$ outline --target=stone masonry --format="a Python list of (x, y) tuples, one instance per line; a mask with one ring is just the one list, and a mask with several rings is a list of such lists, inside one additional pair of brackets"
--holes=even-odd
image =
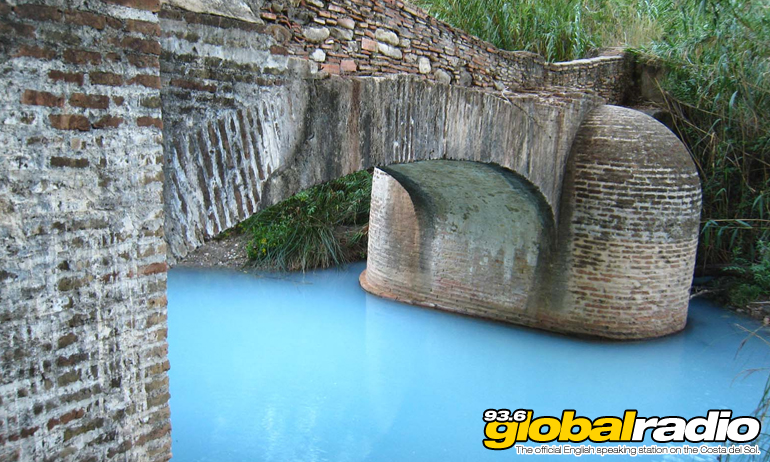
[[(589, 310), (597, 301), (588, 293), (592, 275), (579, 272), (592, 231), (578, 219), (605, 205), (581, 199), (611, 187), (614, 176), (600, 178), (589, 170), (584, 142), (572, 145), (584, 120), (605, 103), (623, 104), (632, 86), (633, 64), (627, 56), (609, 56), (552, 65), (529, 53), (500, 51), (399, 1), (337, 0), (166, 0), (0, 0), (0, 210), (0, 461), (164, 461), (171, 457), (166, 308), (166, 273), (168, 264), (244, 218), (305, 188), (357, 170), (378, 166), (397, 178), (378, 190), (403, 199), (385, 206), (408, 208), (405, 185), (422, 181), (425, 197), (438, 197), (444, 186), (430, 171), (465, 162), (468, 176), (493, 182), (500, 194), (527, 211), (530, 240), (511, 242), (488, 238), (505, 249), (521, 249), (526, 258), (501, 263), (498, 268), (519, 268), (526, 287), (543, 269), (538, 256), (552, 253), (546, 242), (565, 229), (571, 244), (548, 263), (564, 268), (566, 297)], [(653, 245), (674, 255), (683, 273), (689, 268), (688, 226), (682, 224), (680, 236), (653, 234)], [(470, 241), (450, 233), (452, 221), (432, 219), (442, 243), (460, 249)], [(660, 190), (677, 187), (677, 164), (656, 173)], [(673, 210), (681, 206), (676, 192), (653, 199)], [(678, 301), (689, 280), (683, 275), (667, 294)], [(691, 200), (685, 212), (695, 205), (693, 176), (682, 177)], [(640, 268), (649, 278), (662, 263), (657, 260)], [(639, 160), (619, 159), (629, 172)], [(450, 208), (448, 217), (462, 218), (461, 209)], [(463, 275), (451, 273), (458, 289)], [(667, 326), (680, 326), (679, 313)], [(422, 168), (418, 161), (442, 161)], [(397, 164), (409, 164), (419, 170), (404, 170)], [(587, 251), (604, 254), (597, 244)]]
[(166, 460), (170, 456), (170, 440), (166, 312), (166, 247), (163, 228), (163, 158), (160, 108), (143, 106), (140, 102), (160, 97), (158, 3), (150, 1), (51, 1), (42, 2), (0, 2), (0, 145), (4, 146), (0, 161), (0, 343), (0, 461), (41, 461)]

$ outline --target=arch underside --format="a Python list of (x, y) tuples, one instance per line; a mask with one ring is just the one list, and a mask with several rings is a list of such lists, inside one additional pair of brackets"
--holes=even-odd
[(359, 280), (368, 292), (410, 303), (435, 307), (461, 313), (525, 324), (526, 313), (538, 307), (541, 287), (547, 279), (548, 261), (554, 241), (554, 224), (550, 208), (538, 191), (521, 176), (496, 166), (472, 162), (425, 161), (404, 165), (398, 165), (375, 171), (369, 227), (369, 254), (366, 270)]

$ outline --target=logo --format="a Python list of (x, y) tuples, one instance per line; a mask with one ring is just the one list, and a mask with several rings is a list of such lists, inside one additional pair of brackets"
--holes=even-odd
[(490, 450), (503, 450), (511, 448), (517, 443), (529, 442), (542, 443), (558, 442), (563, 443), (579, 443), (589, 441), (595, 443), (619, 443), (642, 442), (648, 434), (657, 443), (746, 443), (758, 438), (762, 426), (758, 419), (750, 416), (732, 417), (732, 410), (709, 410), (706, 416), (687, 419), (679, 416), (651, 417), (638, 417), (638, 410), (625, 410), (623, 417), (605, 416), (591, 420), (585, 417), (576, 417), (576, 410), (564, 410), (561, 417), (546, 416), (533, 418), (533, 410), (518, 409), (512, 412), (507, 409), (486, 409), (483, 414), (485, 424), (483, 445)]

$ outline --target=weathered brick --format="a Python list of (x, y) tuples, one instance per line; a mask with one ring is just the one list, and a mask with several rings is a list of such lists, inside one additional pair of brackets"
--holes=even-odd
[(73, 410), (62, 415), (57, 418), (50, 418), (47, 424), (48, 431), (52, 429), (56, 426), (62, 424), (66, 424), (74, 420), (82, 418), (85, 414), (85, 409), (81, 408)]
[(22, 45), (16, 52), (13, 56), (16, 57), (30, 57), (40, 59), (49, 60), (53, 59), (56, 55), (55, 51), (49, 48), (42, 47), (31, 45)]
[(107, 451), (107, 457), (112, 458), (117, 455), (125, 453), (133, 447), (133, 443), (129, 440), (125, 440), (118, 445), (117, 447), (111, 448)]
[(119, 117), (108, 115), (101, 118), (93, 124), (93, 128), (97, 129), (116, 128), (120, 126), (124, 121), (123, 117)]
[(57, 378), (57, 385), (62, 387), (81, 380), (81, 374), (82, 374), (80, 370), (74, 370), (68, 372), (61, 375)]
[(76, 64), (88, 64), (97, 65), (102, 62), (102, 57), (100, 53), (90, 51), (73, 49), (69, 49), (64, 51), (63, 56), (64, 60), (71, 63)]
[(336, 74), (334, 75), (340, 74), (340, 64), (338, 63), (326, 63), (321, 66), (322, 70), (331, 74)]
[(170, 85), (181, 88), (199, 91), (204, 91), (214, 93), (217, 89), (216, 85), (206, 84), (202, 82), (185, 79), (171, 79)]
[(151, 275), (155, 274), (164, 273), (168, 270), (168, 265), (164, 262), (157, 263), (153, 263), (142, 267), (140, 267), (138, 271), (140, 275)]
[(142, 98), (140, 102), (140, 105), (144, 107), (156, 109), (161, 107), (161, 98), (158, 96), (150, 96), (152, 97)]
[[(92, 128), (89, 120), (86, 116), (71, 114), (49, 114), (49, 121), (54, 128), (62, 130), (69, 130), (88, 131)], [(53, 157), (51, 166), (60, 166), (53, 163)], [(67, 165), (70, 166), (77, 166), (75, 165)]]
[(65, 14), (65, 21), (74, 24), (84, 26), (88, 26), (98, 30), (103, 30), (107, 23), (107, 18), (102, 15), (80, 11), (67, 11)]
[(109, 106), (109, 97), (102, 95), (92, 95), (80, 93), (73, 93), (69, 100), (69, 104), (76, 107), (100, 109), (107, 109)]
[(356, 72), (357, 70), (357, 66), (355, 60), (351, 59), (343, 59), (340, 63), (340, 67), (341, 71), (346, 72)]
[(84, 74), (78, 73), (65, 72), (57, 70), (51, 70), (48, 74), (49, 78), (54, 81), (62, 81), (70, 83), (75, 83), (82, 86), (84, 82)]
[(65, 429), (63, 440), (66, 442), (79, 435), (101, 428), (104, 424), (104, 418), (98, 418), (85, 423), (80, 426)]
[(160, 36), (161, 31), (160, 26), (158, 23), (137, 20), (133, 20), (129, 19), (126, 22), (125, 30), (129, 32), (137, 32), (145, 35), (156, 36)]
[(150, 408), (165, 404), (167, 403), (171, 395), (167, 392), (152, 397), (148, 397), (147, 402), (147, 407)]
[(367, 38), (363, 38), (362, 41), (361, 48), (364, 50), (368, 51), (373, 52), (377, 50), (377, 42), (373, 40)]
[(88, 359), (88, 354), (84, 353), (77, 353), (67, 357), (61, 356), (57, 358), (56, 363), (57, 366), (62, 367), (71, 366), (79, 363), (84, 361)]
[(156, 40), (150, 39), (145, 39), (134, 37), (125, 37), (121, 42), (121, 47), (141, 53), (160, 55), (161, 51), (160, 43)]
[(139, 127), (155, 127), (159, 129), (163, 129), (163, 121), (159, 118), (150, 117), (146, 116), (142, 116), (137, 118), (136, 122)]
[(15, 7), (15, 11), (18, 17), (40, 21), (59, 21), (62, 19), (63, 15), (62, 11), (55, 7), (35, 4), (23, 4)]
[(119, 86), (123, 84), (123, 78), (121, 75), (107, 72), (101, 72), (95, 71), (93, 72), (89, 72), (89, 77), (92, 84), (114, 86)]
[(147, 55), (135, 54), (127, 54), (127, 60), (134, 66), (138, 68), (160, 68), (160, 62), (158, 56), (151, 55)]
[(170, 365), (169, 361), (165, 361), (160, 363), (155, 364), (146, 368), (146, 373), (148, 376), (157, 375), (166, 372), (170, 369)]
[(160, 378), (153, 381), (145, 384), (145, 391), (148, 393), (158, 390), (168, 389), (169, 385), (169, 380), (168, 375), (164, 377)]
[(155, 89), (161, 89), (161, 82), (160, 77), (155, 75), (151, 75), (139, 74), (130, 79), (127, 83), (130, 85), (139, 85)]
[(28, 105), (35, 105), (51, 107), (62, 107), (63, 105), (64, 98), (60, 96), (54, 95), (48, 92), (31, 90), (28, 89), (24, 91), (21, 97), (21, 103)]
[(31, 25), (27, 24), (22, 24), (10, 21), (0, 21), (0, 35), (5, 34), (14, 36), (31, 38), (35, 38), (36, 34), (35, 27)]
[(135, 446), (142, 446), (150, 442), (166, 436), (170, 434), (171, 430), (171, 426), (169, 423), (159, 426), (155, 429), (139, 437), (136, 442)]

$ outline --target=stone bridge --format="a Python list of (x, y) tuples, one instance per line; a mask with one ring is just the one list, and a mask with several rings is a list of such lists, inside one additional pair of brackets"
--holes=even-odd
[(6, 147), (0, 157), (0, 302), (0, 460), (167, 460), (171, 454), (166, 317), (166, 272), (169, 264), (250, 215), (305, 188), (362, 169), (377, 167), (373, 189), (369, 261), (360, 282), (371, 292), (409, 302), (552, 330), (614, 338), (642, 338), (669, 334), (684, 327), (697, 235), (701, 188), (686, 150), (669, 131), (649, 117), (625, 107), (639, 87), (634, 61), (623, 54), (550, 65), (531, 53), (501, 51), (398, 1), (336, 0), (262, 1), (100, 0), (0, 0), (0, 141)]

